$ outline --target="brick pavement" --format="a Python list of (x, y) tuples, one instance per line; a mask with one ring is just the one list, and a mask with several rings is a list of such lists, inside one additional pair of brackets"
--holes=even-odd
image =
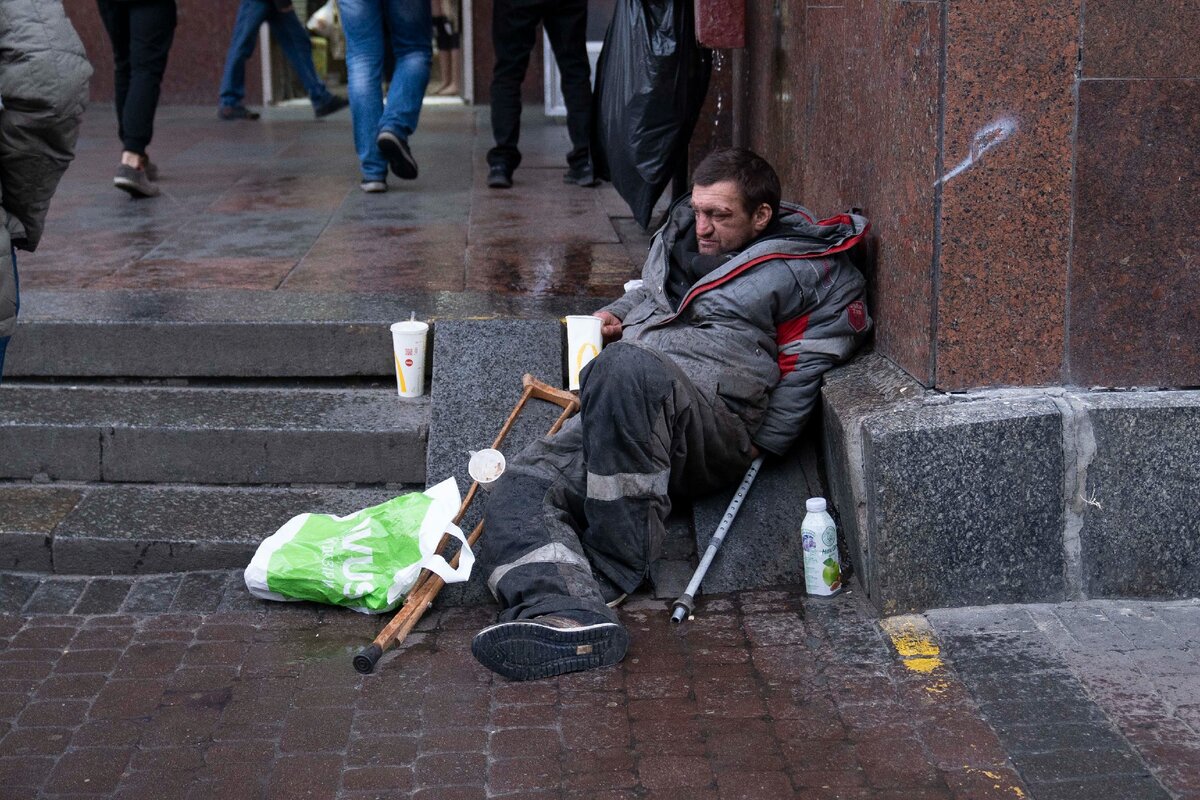
[[(489, 608), (435, 610), (401, 649), (387, 656), (372, 677), (354, 673), (349, 659), (377, 631), (378, 619), (316, 606), (262, 603), (248, 596), (237, 572), (135, 577), (49, 578), (8, 573), (0, 577), (0, 797), (8, 798), (492, 798), (779, 798), (905, 800), (1196, 797), (1196, 668), (1187, 655), (1200, 639), (1200, 605), (1087, 603), (1062, 606), (945, 611), (881, 623), (856, 591), (830, 601), (808, 601), (796, 590), (755, 591), (703, 599), (696, 619), (678, 628), (668, 625), (666, 605), (642, 596), (622, 611), (634, 635), (629, 657), (617, 668), (522, 684), (506, 683), (479, 666), (468, 653), (469, 637), (492, 618)], [(1158, 633), (1150, 650), (1139, 643), (1145, 621)]]

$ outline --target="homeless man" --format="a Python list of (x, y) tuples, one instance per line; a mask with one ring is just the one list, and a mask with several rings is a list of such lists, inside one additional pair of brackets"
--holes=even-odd
[(864, 237), (867, 220), (849, 213), (817, 222), (801, 207), (781, 203), (779, 180), (768, 162), (746, 149), (725, 149), (712, 153), (696, 167), (692, 194), (675, 203), (652, 243), (642, 274), (642, 284), (599, 312), (606, 340), (618, 338), (585, 367), (581, 377), (581, 411), (556, 434), (536, 442), (516, 456), (489, 495), (479, 556), (491, 590), (503, 607), (498, 623), (477, 633), (471, 648), (479, 662), (510, 679), (525, 680), (615, 664), (623, 658), (630, 638), (611, 606), (642, 583), (661, 548), (672, 497), (697, 496), (737, 482), (760, 451), (778, 455), (789, 450), (817, 400), (822, 372), (847, 358), (869, 330), (862, 277), (844, 253)]

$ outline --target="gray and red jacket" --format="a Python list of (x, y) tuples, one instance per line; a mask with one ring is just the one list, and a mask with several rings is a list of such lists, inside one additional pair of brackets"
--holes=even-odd
[(643, 285), (604, 308), (623, 321), (622, 340), (661, 351), (677, 363), (702, 391), (722, 400), (743, 419), (759, 449), (779, 455), (787, 451), (798, 436), (817, 399), (821, 376), (828, 368), (847, 359), (866, 336), (872, 324), (865, 305), (865, 281), (845, 253), (862, 239), (869, 225), (866, 219), (850, 212), (816, 222), (807, 209), (788, 203), (781, 204), (777, 227), (694, 284), (674, 310), (665, 291), (672, 247), (696, 224), (687, 198), (673, 205), (668, 221), (654, 237), (642, 274)]

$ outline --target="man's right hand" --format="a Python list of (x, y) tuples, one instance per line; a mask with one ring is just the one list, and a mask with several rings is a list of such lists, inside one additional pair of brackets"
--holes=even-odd
[(602, 322), (601, 334), (605, 344), (620, 339), (622, 334), (622, 321), (610, 312), (604, 311), (593, 312), (593, 316), (600, 318)]

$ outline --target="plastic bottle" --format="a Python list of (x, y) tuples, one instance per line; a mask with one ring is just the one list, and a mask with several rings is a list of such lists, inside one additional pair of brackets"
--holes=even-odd
[(835, 523), (828, 513), (825, 498), (817, 497), (806, 500), (806, 514), (801, 525), (805, 583), (808, 595), (827, 597), (840, 593), (842, 588), (840, 563), (837, 544), (837, 533)]

